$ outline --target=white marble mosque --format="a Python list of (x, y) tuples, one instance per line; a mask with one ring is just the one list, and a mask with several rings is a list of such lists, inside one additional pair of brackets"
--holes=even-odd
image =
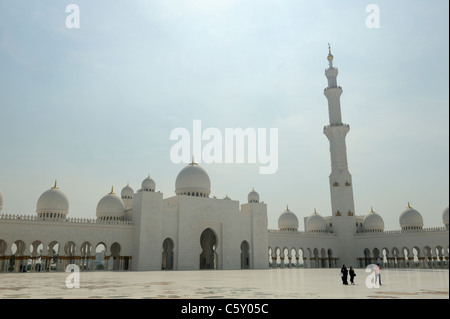
[[(372, 210), (357, 216), (354, 205), (352, 179), (348, 169), (345, 138), (351, 127), (342, 122), (340, 100), (342, 89), (337, 83), (338, 69), (333, 66), (333, 56), (330, 49), (328, 56), (329, 67), (324, 71), (329, 85), (323, 90), (328, 102), (329, 124), (322, 129), (329, 141), (332, 169), (329, 179), (332, 205), (330, 214), (324, 215), (315, 211), (304, 220), (305, 229), (300, 231), (298, 217), (288, 207), (280, 214), (277, 230), (268, 229), (267, 206), (254, 189), (248, 193), (248, 202), (242, 204), (227, 197), (222, 199), (211, 197), (211, 181), (206, 171), (193, 161), (181, 170), (176, 179), (174, 196), (165, 197), (157, 189), (155, 181), (149, 176), (143, 180), (141, 188), (136, 191), (127, 184), (118, 195), (113, 190), (100, 199), (96, 208), (96, 216), (90, 219), (76, 217), (76, 212), (69, 215), (69, 199), (56, 183), (38, 198), (35, 215), (21, 215), (1, 212), (0, 217), (0, 272), (64, 271), (68, 265), (76, 264), (81, 271), (110, 270), (137, 271), (160, 270), (235, 269), (293, 268), (337, 268), (345, 264), (360, 268), (376, 262), (387, 268), (448, 268), (449, 248), (449, 206), (442, 209), (442, 225), (424, 229), (422, 215), (408, 203), (403, 212), (399, 212), (399, 230), (385, 231), (383, 217)], [(0, 194), (0, 211), (8, 200)]]

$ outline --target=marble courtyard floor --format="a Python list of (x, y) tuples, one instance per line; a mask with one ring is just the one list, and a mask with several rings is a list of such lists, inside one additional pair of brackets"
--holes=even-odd
[(365, 282), (368, 275), (364, 269), (356, 269), (355, 285), (342, 286), (339, 274), (340, 269), (268, 269), (266, 270), (213, 270), (191, 271), (105, 272), (79, 272), (79, 288), (68, 288), (65, 283), (69, 273), (60, 272), (46, 273), (0, 273), (0, 299), (7, 299), (81, 299), (91, 298), (122, 299), (126, 298), (139, 299), (145, 298), (178, 299), (323, 299), (449, 299), (449, 269), (407, 270), (382, 269), (382, 286), (378, 288), (368, 288)]

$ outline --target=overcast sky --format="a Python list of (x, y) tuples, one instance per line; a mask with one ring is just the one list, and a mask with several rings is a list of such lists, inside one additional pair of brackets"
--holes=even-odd
[[(69, 216), (94, 218), (98, 201), (114, 187), (117, 194), (128, 183), (136, 192), (149, 173), (165, 198), (174, 196), (176, 175), (185, 165), (172, 163), (169, 153), (175, 142), (170, 140), (170, 131), (180, 127), (192, 132), (193, 120), (201, 120), (203, 129), (212, 127), (224, 132), (225, 128), (278, 128), (278, 171), (270, 175), (259, 174), (260, 164), (202, 164), (210, 176), (212, 195), (222, 198), (226, 195), (244, 204), (253, 186), (268, 207), (269, 228), (277, 228), (278, 217), (287, 205), (299, 218), (300, 230), (304, 230), (304, 218), (316, 211), (324, 216), (332, 215), (328, 177), (331, 171), (328, 139), (323, 133), (323, 126), (328, 124), (327, 100), (323, 94), (327, 81), (325, 75), (329, 41), (334, 55), (334, 64), (339, 70), (338, 83), (343, 89), (341, 100), (343, 122), (350, 124), (347, 145), (349, 170), (352, 175), (356, 214), (365, 215), (372, 209), (383, 217), (386, 230), (399, 229), (399, 216), (409, 203), (423, 215), (425, 227), (442, 226), (442, 211), (449, 201), (449, 5), (447, 0), (421, 1), (387, 1), (213, 0), (49, 1), (1, 0), (0, 5), (0, 190), (4, 197), (3, 213), (34, 214), (39, 196), (57, 181), (70, 200)], [(77, 4), (80, 10), (80, 28), (66, 28), (66, 5)], [(380, 28), (368, 28), (366, 8), (371, 2), (379, 7)]]

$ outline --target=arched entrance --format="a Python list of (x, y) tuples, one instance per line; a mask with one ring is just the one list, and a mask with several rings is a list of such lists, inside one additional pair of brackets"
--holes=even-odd
[(59, 250), (60, 246), (59, 242), (55, 241), (53, 241), (48, 244), (47, 249), (47, 253), (48, 253), (45, 259), (46, 260), (46, 264), (45, 269), (48, 271), (60, 271), (59, 264), (60, 266), (59, 257)]
[(365, 249), (364, 250), (364, 260), (365, 264), (364, 267), (366, 267), (371, 264), (372, 264), (372, 262), (370, 254), (370, 250), (367, 248)]
[(241, 269), (250, 269), (250, 247), (247, 241), (243, 241), (241, 244)]
[(75, 258), (76, 252), (76, 244), (72, 241), (70, 241), (66, 243), (64, 247), (64, 254), (65, 254), (62, 259), (63, 260), (63, 264), (62, 271), (65, 271), (67, 266), (70, 264), (75, 264), (76, 262)]
[(218, 259), (216, 251), (217, 245), (217, 237), (213, 230), (207, 227), (202, 233), (200, 237), (200, 241), (202, 252), (200, 255), (200, 269), (217, 269), (217, 263), (218, 265), (217, 259)]
[(102, 242), (99, 242), (95, 248), (95, 255), (94, 266), (94, 270), (107, 270), (105, 266), (106, 264), (105, 258), (106, 250), (106, 244)]
[(163, 243), (162, 262), (162, 270), (172, 270), (174, 266), (174, 243), (171, 238), (166, 238)]
[(120, 263), (120, 255), (121, 247), (119, 243), (116, 242), (112, 244), (110, 248), (111, 253), (110, 257), (112, 257), (112, 270), (121, 270)]
[(85, 271), (89, 270), (93, 268), (93, 261), (91, 258), (91, 253), (93, 249), (91, 244), (88, 242), (84, 242), (81, 246), (80, 263), (79, 268), (80, 266), (80, 270), (85, 270)]
[(13, 268), (14, 272), (26, 272), (27, 270), (28, 258), (24, 255), (25, 253), (25, 244), (22, 240), (18, 240), (13, 243), (13, 244), (11, 249), (12, 253), (10, 264)]
[(0, 239), (0, 272), (6, 272), (8, 271), (7, 267), (8, 267), (10, 257), (8, 257), (6, 256), (7, 244), (4, 240)]
[(30, 271), (33, 272), (38, 272), (42, 271), (43, 261), (42, 255), (43, 249), (43, 245), (41, 241), (37, 240), (30, 245), (30, 249), (31, 255), (30, 254), (31, 260), (31, 264)]

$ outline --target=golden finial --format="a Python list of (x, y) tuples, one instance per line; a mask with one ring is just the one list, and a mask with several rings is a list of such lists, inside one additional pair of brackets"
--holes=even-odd
[(370, 213), (374, 213), (373, 208), (371, 205), (371, 209)]
[(57, 181), (56, 179), (54, 185), (53, 189), (58, 189), (57, 185)]
[(113, 190), (113, 186), (112, 186), (110, 194), (115, 194)]
[(411, 208), (410, 203), (409, 201), (408, 204), (408, 208)]
[(328, 59), (330, 68), (334, 67), (332, 65), (333, 58), (334, 58), (332, 54), (331, 53), (331, 48), (330, 43), (328, 43), (329, 53), (327, 59)]
[(289, 211), (288, 204), (286, 210), (287, 211)]
[(193, 165), (197, 165), (197, 163), (195, 163), (194, 155), (192, 155), (192, 162), (189, 164), (193, 166)]

